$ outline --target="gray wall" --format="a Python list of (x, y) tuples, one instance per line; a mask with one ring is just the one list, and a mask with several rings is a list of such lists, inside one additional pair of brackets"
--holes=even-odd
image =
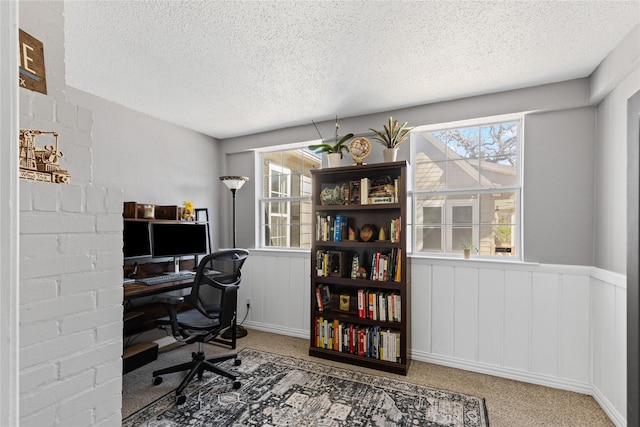
[[(585, 78), (560, 83), (368, 115), (341, 119), (341, 129), (346, 133), (367, 134), (369, 128), (379, 128), (390, 115), (414, 126), (434, 124), (519, 112), (529, 112), (525, 120), (524, 197), (523, 219), (525, 224), (523, 240), (525, 260), (560, 264), (593, 265), (594, 193), (593, 168), (595, 117), (593, 108), (588, 107), (589, 81)], [(240, 224), (256, 224), (254, 205), (240, 205), (240, 199), (253, 202), (255, 198), (254, 190), (257, 180), (250, 150), (317, 139), (317, 134), (312, 124), (265, 133), (222, 140), (220, 146), (228, 162), (228, 171), (241, 172), (251, 177), (251, 190), (244, 187), (238, 194), (238, 246), (254, 247), (253, 228), (240, 228)], [(366, 161), (371, 162), (382, 161), (382, 147), (374, 142), (373, 153)], [(333, 121), (318, 124), (322, 135), (332, 135)], [(403, 144), (398, 159), (409, 159), (409, 144)], [(352, 161), (346, 155), (342, 162), (346, 165)]]
[(524, 187), (523, 191), (524, 253), (526, 260), (554, 264), (593, 265), (595, 192), (594, 188), (595, 108), (586, 108), (531, 114), (525, 117), (524, 148)]
[[(94, 159), (93, 174), (96, 184), (113, 186), (122, 189), (124, 200), (161, 205), (181, 205), (188, 199), (198, 208), (208, 208), (210, 219), (216, 228), (220, 206), (220, 197), (226, 196), (218, 179), (219, 169), (217, 161), (217, 140), (193, 131), (164, 122), (72, 87), (67, 87), (67, 99), (93, 112), (93, 153)], [(219, 247), (218, 233), (212, 232), (213, 248)]]

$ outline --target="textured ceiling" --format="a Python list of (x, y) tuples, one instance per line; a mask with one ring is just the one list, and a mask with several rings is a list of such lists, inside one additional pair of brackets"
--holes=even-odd
[(604, 57), (640, 22), (640, 1), (423, 1), (419, 2), (399, 1), (261, 1), (257, 2), (199, 1), (65, 1), (65, 55), (67, 84), (155, 117), (219, 138), (225, 138), (341, 117), (348, 117), (451, 99), (585, 77), (591, 74)]

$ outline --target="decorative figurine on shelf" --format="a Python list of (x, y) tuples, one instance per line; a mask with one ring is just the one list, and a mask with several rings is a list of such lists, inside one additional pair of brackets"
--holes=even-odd
[(350, 277), (353, 279), (356, 279), (358, 270), (360, 267), (359, 261), (359, 257), (357, 253), (353, 256), (352, 264), (351, 275)]
[(320, 200), (322, 205), (340, 205), (345, 204), (345, 196), (344, 198), (345, 189), (343, 184), (339, 184), (335, 185), (336, 186), (332, 185), (324, 187), (321, 191), (320, 196)]
[(360, 234), (360, 239), (365, 242), (373, 241), (377, 228), (375, 225), (371, 224), (366, 224), (361, 227)]
[(383, 227), (381, 227), (379, 233), (378, 239), (379, 241), (383, 241), (387, 240), (386, 237), (386, 229)]
[(349, 227), (348, 230), (348, 240), (353, 241), (356, 239), (355, 234), (355, 230), (354, 232), (353, 228)]
[(364, 165), (367, 164), (362, 162), (370, 153), (371, 149), (371, 145), (369, 140), (365, 137), (359, 137), (353, 139), (350, 144), (349, 150), (356, 163), (353, 165)]
[(190, 201), (185, 201), (184, 203), (184, 207), (182, 217), (183, 220), (188, 221), (194, 221), (195, 219), (195, 211), (193, 203)]

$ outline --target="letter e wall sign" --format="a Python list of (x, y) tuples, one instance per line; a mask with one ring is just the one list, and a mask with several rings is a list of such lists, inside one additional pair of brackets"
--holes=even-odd
[(45, 94), (47, 95), (45, 65), (44, 56), (43, 43), (33, 37), (27, 33), (20, 29), (19, 32), (19, 87), (28, 89)]

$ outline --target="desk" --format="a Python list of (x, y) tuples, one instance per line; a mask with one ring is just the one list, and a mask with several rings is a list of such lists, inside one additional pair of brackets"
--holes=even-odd
[[(167, 292), (192, 288), (193, 278), (149, 285), (137, 282), (129, 283), (123, 286), (124, 311), (123, 316), (123, 337), (124, 341), (123, 358), (123, 373), (129, 372), (157, 359), (158, 351), (158, 344), (152, 341), (135, 342), (137, 337), (144, 332), (156, 329), (155, 320), (167, 316), (167, 309), (161, 304), (153, 302), (151, 297)], [(172, 263), (150, 263), (139, 265), (136, 277), (141, 278), (157, 276), (174, 268)], [(194, 268), (194, 260), (180, 262), (180, 267), (186, 270)], [(132, 270), (133, 266), (125, 266), (124, 271), (126, 275)], [(189, 304), (185, 303), (181, 306), (180, 311), (190, 308)]]
[[(168, 292), (184, 290), (186, 296), (193, 283), (193, 278), (148, 285), (134, 281), (123, 286), (124, 307), (123, 330), (125, 348), (123, 352), (124, 374), (157, 359), (158, 347), (155, 342), (144, 342), (134, 343), (135, 339), (144, 332), (156, 329), (155, 320), (167, 316), (167, 310), (163, 304), (154, 302), (152, 296)], [(156, 276), (173, 268), (173, 263), (151, 263), (138, 266), (137, 278), (151, 277)], [(235, 340), (225, 340), (215, 337), (212, 341), (236, 348)], [(180, 262), (180, 268), (184, 270), (193, 269), (194, 263), (193, 259)], [(193, 308), (189, 303), (185, 302), (178, 307), (178, 312)], [(126, 266), (125, 269), (131, 270), (132, 266)]]
[(191, 287), (193, 283), (193, 279), (186, 279), (184, 280), (174, 281), (149, 285), (137, 282), (130, 283), (124, 285), (124, 301), (130, 301), (139, 298), (151, 296), (170, 291), (182, 289)]

